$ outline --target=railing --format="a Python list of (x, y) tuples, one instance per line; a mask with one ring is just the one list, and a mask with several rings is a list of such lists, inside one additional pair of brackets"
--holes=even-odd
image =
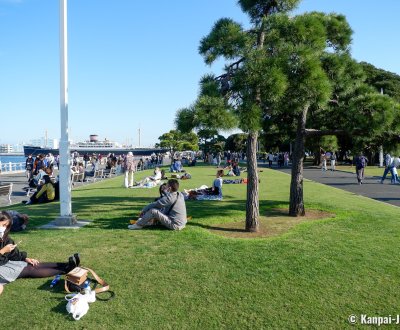
[(25, 170), (25, 162), (15, 163), (10, 162), (4, 163), (0, 162), (0, 174), (6, 174), (11, 173), (24, 172)]

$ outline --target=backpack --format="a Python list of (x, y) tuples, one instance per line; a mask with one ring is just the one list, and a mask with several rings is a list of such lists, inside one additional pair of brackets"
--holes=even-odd
[(357, 158), (357, 163), (356, 161), (357, 168), (362, 169), (360, 168), (365, 168), (366, 164), (366, 160), (364, 156), (360, 156), (362, 157)]

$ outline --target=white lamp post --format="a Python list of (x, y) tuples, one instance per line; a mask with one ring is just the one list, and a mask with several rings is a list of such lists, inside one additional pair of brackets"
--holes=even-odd
[(61, 136), (59, 150), (60, 161), (59, 174), (60, 202), (60, 216), (56, 220), (56, 225), (61, 226), (69, 226), (76, 223), (76, 217), (72, 215), (71, 196), (71, 186), (70, 163), (70, 153), (68, 131), (68, 68), (67, 45), (67, 0), (60, 0), (60, 104), (61, 126)]

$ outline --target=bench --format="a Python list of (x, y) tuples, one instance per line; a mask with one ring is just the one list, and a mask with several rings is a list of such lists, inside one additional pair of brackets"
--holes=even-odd
[(109, 171), (105, 172), (103, 172), (104, 178), (111, 178), (111, 177), (116, 175), (116, 167), (112, 167)]
[(83, 183), (84, 181), (84, 179), (85, 173), (74, 173), (72, 176), (72, 183), (76, 183), (79, 182)]
[(36, 188), (28, 187), (23, 187), (25, 188), (21, 188), (26, 192), (26, 196), (29, 197), (35, 192), (36, 192), (37, 189)]
[(4, 185), (0, 185), (0, 196), (7, 196), (8, 200), (9, 200), (9, 204), (11, 204), (11, 197), (13, 184), (11, 182), (10, 184)]
[(87, 177), (87, 181), (91, 181), (95, 182), (97, 178), (98, 179), (102, 179), (104, 177), (103, 170), (104, 169), (98, 169), (100, 170), (95, 170), (94, 175), (90, 177)]

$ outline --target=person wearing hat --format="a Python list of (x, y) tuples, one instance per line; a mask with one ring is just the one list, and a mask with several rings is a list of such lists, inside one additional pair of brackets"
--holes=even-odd
[(128, 152), (128, 153), (124, 160), (123, 166), (125, 173), (125, 175), (124, 184), (126, 188), (129, 188), (133, 186), (134, 175), (135, 169), (136, 171), (136, 166), (133, 154), (132, 152)]

